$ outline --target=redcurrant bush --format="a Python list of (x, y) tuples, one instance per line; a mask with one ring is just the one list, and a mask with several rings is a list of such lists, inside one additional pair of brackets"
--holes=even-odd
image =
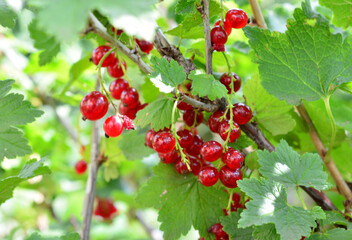
[(208, 187), (213, 186), (217, 182), (219, 178), (219, 174), (217, 169), (213, 167), (205, 167), (200, 170), (198, 177), (199, 182), (203, 185)]
[(222, 167), (219, 172), (219, 176), (221, 183), (225, 186), (229, 188), (236, 188), (237, 186), (237, 181), (242, 179), (242, 172), (240, 169), (234, 170), (225, 165), (225, 166)]
[(123, 123), (120, 117), (115, 115), (113, 116), (111, 116), (104, 121), (103, 127), (105, 134), (110, 137), (117, 137), (122, 133), (123, 129)]
[(117, 79), (112, 82), (111, 83), (109, 89), (110, 92), (112, 97), (118, 100), (121, 98), (121, 93), (125, 90), (129, 88), (129, 86), (128, 82), (120, 78), (118, 79)]
[(203, 144), (201, 148), (200, 153), (204, 160), (211, 162), (215, 161), (221, 157), (222, 156), (223, 148), (220, 143), (219, 143), (215, 141), (208, 141)]
[(218, 26), (215, 26), (211, 31), (210, 36), (211, 34), (211, 41), (213, 49), (217, 51), (224, 52), (225, 50), (224, 44), (228, 41), (227, 40), (228, 36), (226, 31), (222, 27)]
[(100, 119), (105, 116), (106, 112), (107, 114), (109, 104), (107, 98), (101, 93), (97, 91), (93, 91), (93, 92), (87, 94), (82, 100), (80, 104), (80, 110), (84, 118), (85, 118), (92, 121)]
[(234, 106), (233, 111), (233, 115), (234, 121), (240, 125), (246, 124), (247, 123), (251, 120), (252, 116), (252, 112), (250, 108), (246, 105), (242, 103), (236, 103)]
[(127, 66), (125, 61), (122, 61), (122, 63), (117, 59), (115, 59), (114, 63), (113, 63), (107, 67), (107, 71), (110, 76), (114, 78), (119, 78), (123, 76), (124, 76), (124, 72), (127, 70)]
[(229, 148), (222, 156), (222, 161), (230, 168), (234, 170), (236, 170), (242, 167), (244, 163), (244, 158), (240, 151), (236, 150), (232, 148)]
[[(107, 52), (111, 50), (111, 47), (104, 45), (102, 45), (93, 50), (92, 55), (92, 62), (96, 65), (98, 65), (100, 61), (104, 56)], [(115, 61), (115, 59), (114, 52), (111, 52), (104, 60), (102, 63), (102, 67), (106, 67), (112, 65)]]
[(248, 17), (246, 13), (246, 12), (241, 9), (230, 9), (226, 14), (226, 20), (232, 28), (242, 28), (246, 26), (248, 21)]
[(174, 149), (176, 141), (172, 134), (173, 133), (165, 132), (161, 132), (159, 133), (158, 133), (154, 136), (152, 145), (154, 150), (159, 153), (166, 153), (170, 152)]
[(86, 171), (87, 167), (87, 165), (86, 161), (82, 160), (78, 161), (75, 165), (75, 170), (77, 174), (82, 174)]

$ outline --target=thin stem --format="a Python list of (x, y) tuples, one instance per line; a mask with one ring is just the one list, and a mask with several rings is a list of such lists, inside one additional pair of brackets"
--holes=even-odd
[(223, 0), (220, 0), (221, 14), (221, 22), (222, 26), (224, 22), (224, 13), (223, 4)]
[(231, 205), (233, 201), (232, 199), (233, 197), (233, 190), (232, 187), (229, 191), (229, 199), (226, 209), (226, 211), (231, 212)]
[(296, 187), (296, 191), (299, 198), (301, 202), (304, 209), (307, 210), (307, 207), (300, 192), (300, 191), (299, 187)]
[(206, 65), (206, 70), (207, 74), (212, 74), (213, 71), (212, 66), (212, 50), (210, 34), (209, 15), (209, 0), (203, 0), (202, 9), (200, 10), (203, 20), (204, 31), (205, 45)]
[[(331, 127), (331, 131), (332, 129), (331, 135), (330, 142), (327, 154), (325, 155), (329, 155), (331, 152), (333, 148), (335, 142), (336, 132), (336, 125), (335, 120), (332, 113), (330, 105), (330, 96), (324, 99), (324, 101), (325, 107), (330, 121)], [(324, 161), (329, 161), (330, 158), (324, 158)]]
[(222, 52), (223, 55), (226, 61), (228, 69), (228, 74), (231, 74), (231, 66), (227, 57), (225, 53), (226, 52)]

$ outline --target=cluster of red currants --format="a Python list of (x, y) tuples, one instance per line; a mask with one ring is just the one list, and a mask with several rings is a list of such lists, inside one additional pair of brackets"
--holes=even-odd
[(241, 28), (245, 27), (248, 21), (248, 17), (246, 13), (241, 9), (230, 9), (226, 14), (225, 20), (222, 23), (222, 20), (218, 20), (215, 24), (213, 29), (212, 29), (210, 34), (211, 36), (211, 41), (213, 49), (217, 51), (225, 51), (225, 49), (224, 45), (227, 41), (228, 36), (231, 34), (232, 28), (238, 29)]
[(94, 215), (97, 216), (101, 217), (104, 221), (111, 221), (113, 217), (117, 215), (118, 213), (118, 211), (114, 205), (111, 199), (107, 198), (97, 198), (97, 203), (96, 207), (94, 211)]

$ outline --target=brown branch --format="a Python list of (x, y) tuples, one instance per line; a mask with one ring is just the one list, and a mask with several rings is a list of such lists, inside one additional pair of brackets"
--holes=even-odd
[(259, 4), (257, 0), (249, 0), (254, 17), (255, 21), (259, 28), (261, 28), (266, 29), (267, 27), (261, 10)]
[(275, 148), (267, 139), (258, 127), (253, 123), (248, 123), (244, 125), (240, 125), (242, 131), (256, 143), (260, 150), (261, 149), (265, 149), (271, 152), (275, 150)]
[(184, 94), (181, 94), (180, 100), (187, 103), (191, 105), (195, 108), (209, 112), (214, 112), (221, 108), (221, 105), (210, 102), (209, 103), (205, 103), (201, 101), (194, 99)]
[(213, 50), (211, 44), (210, 32), (209, 17), (209, 0), (203, 0), (201, 6), (198, 7), (198, 11), (200, 12), (203, 19), (204, 32), (205, 44), (206, 67), (206, 70), (207, 74), (212, 74), (213, 71), (212, 66), (212, 52)]

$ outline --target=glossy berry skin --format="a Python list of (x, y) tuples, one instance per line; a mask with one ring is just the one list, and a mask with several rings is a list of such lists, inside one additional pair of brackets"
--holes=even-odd
[[(229, 120), (223, 120), (219, 125), (218, 132), (221, 138), (222, 138), (225, 142), (228, 136), (229, 132), (227, 132), (230, 127), (230, 125)], [(233, 122), (234, 127), (231, 130), (229, 139), (229, 143), (233, 142), (240, 137), (241, 133), (241, 129), (240, 128), (236, 122)]]
[[(223, 28), (226, 32), (228, 36), (230, 35), (232, 31), (232, 28), (225, 20), (222, 26)], [(214, 26), (221, 26), (220, 23), (221, 25), (221, 21), (219, 18), (219, 20), (215, 22)]]
[(205, 167), (201, 169), (198, 176), (198, 179), (201, 184), (208, 187), (213, 186), (217, 182), (219, 178), (219, 174), (217, 169), (213, 167)]
[[(113, 63), (107, 67), (107, 71), (110, 76), (114, 78), (119, 78), (123, 76), (124, 76), (124, 71), (128, 70), (127, 69), (127, 66), (125, 61), (123, 61), (121, 65), (119, 62), (120, 61), (116, 59), (114, 63)], [(123, 65), (124, 69), (123, 71), (122, 67)]]
[(237, 180), (241, 180), (243, 176), (242, 173), (243, 172), (239, 169), (235, 170), (230, 169), (229, 167), (225, 165), (220, 169), (219, 176), (220, 180), (224, 186), (228, 187), (229, 188), (236, 188), (237, 186)]
[(175, 162), (182, 159), (181, 158), (181, 157), (175, 149), (172, 150), (172, 151), (168, 153), (162, 154), (159, 153), (158, 156), (159, 154), (160, 161), (166, 164), (174, 163)]
[(129, 88), (129, 86), (128, 82), (120, 78), (118, 79), (117, 79), (110, 83), (109, 90), (113, 98), (120, 100), (121, 96), (121, 93), (125, 90)]
[(211, 42), (214, 50), (224, 52), (225, 50), (224, 44), (227, 42), (227, 38), (228, 36), (226, 32), (223, 28), (219, 26), (215, 26), (211, 31), (210, 36), (211, 34)]
[(181, 130), (177, 131), (177, 135), (180, 137), (179, 142), (180, 146), (183, 148), (185, 148), (191, 145), (192, 145), (193, 141), (193, 136), (192, 132), (186, 129)]
[(223, 230), (223, 226), (219, 223), (217, 223), (213, 225), (208, 231), (214, 234), (215, 235), (217, 239), (226, 238), (226, 237), (228, 234)]
[(165, 132), (159, 132), (161, 133), (157, 133), (154, 138), (153, 141), (152, 145), (154, 150), (159, 153), (166, 153), (170, 152), (174, 149), (176, 141), (172, 134), (173, 133)]
[[(220, 77), (219, 81), (227, 88), (228, 92), (228, 94), (231, 94), (231, 77), (226, 73), (225, 73)], [(241, 80), (239, 76), (235, 73), (231, 73), (233, 74), (233, 81), (234, 79), (233, 86), (234, 92), (236, 92), (240, 89), (241, 85)]]
[(121, 103), (119, 106), (119, 112), (120, 114), (128, 116), (129, 118), (133, 120), (134, 118), (135, 120), (136, 114), (138, 107), (130, 108), (125, 106)]
[(137, 107), (137, 106), (139, 103), (139, 95), (136, 89), (134, 88), (129, 88), (123, 91), (122, 90), (121, 97), (121, 102), (125, 107), (132, 108)]
[(94, 212), (94, 215), (102, 217), (105, 220), (111, 220), (112, 217), (118, 212), (113, 203), (110, 199), (104, 199), (100, 198), (99, 200), (98, 198), (98, 203)]
[(147, 54), (151, 53), (150, 52), (153, 48), (153, 44), (150, 42), (143, 40), (136, 39), (136, 41), (141, 51)]
[(233, 170), (236, 170), (242, 167), (244, 162), (244, 158), (240, 151), (238, 151), (232, 148), (229, 148), (222, 156), (222, 160), (227, 166)]
[(246, 105), (242, 103), (237, 103), (234, 105), (233, 112), (233, 120), (239, 124), (240, 125), (246, 124), (247, 123), (251, 120), (252, 116), (252, 112), (249, 106)]
[(153, 148), (152, 144), (153, 142), (154, 136), (155, 138), (156, 132), (152, 129), (151, 129), (147, 131), (145, 138), (145, 145), (151, 148)]
[(195, 121), (195, 115), (196, 117), (196, 121), (195, 126), (197, 126), (203, 121), (204, 117), (202, 112), (197, 112), (199, 111), (195, 110), (192, 108), (193, 109), (186, 110), (183, 115), (183, 119), (185, 123), (189, 126), (193, 126), (193, 125)]
[(238, 193), (233, 193), (233, 194), (232, 198), (233, 202), (231, 205), (231, 212), (236, 211), (239, 209), (244, 207), (243, 204), (240, 203), (241, 199), (241, 195)]
[(183, 162), (180, 160), (174, 163), (176, 164), (174, 165), (175, 169), (179, 174), (183, 175), (187, 174), (191, 172), (187, 167), (187, 164)]
[(179, 103), (178, 101), (177, 107), (178, 109), (184, 111), (192, 109), (192, 105), (190, 105), (182, 101), (180, 101)]
[[(106, 53), (110, 50), (111, 50), (111, 47), (104, 45), (102, 45), (93, 50), (92, 55), (92, 62), (96, 65), (98, 65), (100, 61)], [(109, 66), (115, 62), (115, 59), (114, 52), (111, 52), (104, 60), (102, 64), (102, 67), (106, 67)]]
[(82, 114), (86, 119), (94, 121), (99, 119), (105, 116), (106, 112), (107, 114), (109, 104), (107, 99), (103, 94), (98, 91), (94, 91), (92, 92), (87, 94), (82, 100), (80, 104), (80, 110)]
[(87, 167), (87, 165), (86, 161), (82, 160), (78, 161), (75, 165), (75, 170), (77, 174), (82, 174), (86, 171)]
[(196, 158), (192, 156), (188, 156), (188, 160), (189, 159), (191, 164), (190, 165), (193, 175), (198, 176), (200, 172), (201, 168), (201, 162)]
[(226, 13), (226, 17), (225, 18), (228, 23), (232, 28), (236, 28), (237, 29), (242, 28), (246, 26), (248, 21), (248, 17), (246, 13), (246, 12), (241, 9), (231, 9)]
[(193, 141), (192, 145), (186, 148), (186, 152), (190, 155), (195, 157), (199, 156), (201, 148), (204, 143), (204, 141), (202, 139), (199, 135), (195, 135), (193, 139)]
[(103, 127), (105, 134), (109, 136), (110, 137), (116, 137), (120, 135), (122, 133), (123, 129), (123, 122), (119, 116), (113, 115), (115, 116), (111, 116), (104, 121)]
[(204, 160), (211, 162), (215, 161), (221, 157), (223, 150), (221, 144), (215, 141), (208, 141), (203, 144), (201, 148), (200, 153)]
[(218, 129), (220, 122), (220, 118), (224, 115), (224, 111), (220, 111), (220, 110), (215, 112), (209, 117), (208, 122), (209, 128), (212, 132), (217, 133), (218, 133)]

